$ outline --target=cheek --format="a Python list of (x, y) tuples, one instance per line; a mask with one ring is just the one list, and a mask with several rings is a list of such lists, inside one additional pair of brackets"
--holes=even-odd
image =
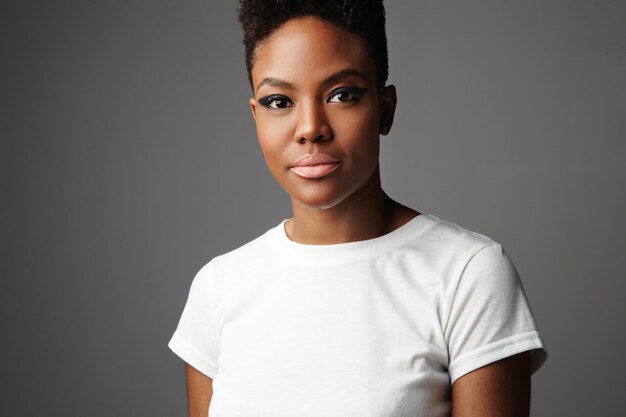
[(256, 127), (257, 135), (262, 152), (270, 168), (277, 164), (284, 165), (283, 157), (283, 153), (285, 150), (285, 146), (289, 140), (289, 129), (285, 122), (281, 123), (274, 120), (271, 123), (263, 117), (258, 117)]
[(378, 150), (379, 137), (378, 126), (378, 113), (374, 110), (362, 112), (356, 112), (337, 121), (337, 132), (339, 137), (343, 138), (342, 142), (351, 149), (353, 153), (360, 155), (358, 159), (364, 163), (363, 157), (368, 156), (378, 156)]
[(378, 121), (379, 117), (378, 108), (378, 104), (369, 97), (356, 106), (336, 113), (334, 120), (337, 126), (344, 134), (352, 136), (356, 134), (370, 136), (378, 133)]

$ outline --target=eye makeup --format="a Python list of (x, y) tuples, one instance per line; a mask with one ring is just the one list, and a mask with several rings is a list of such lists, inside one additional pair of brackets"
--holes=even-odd
[(332, 92), (329, 97), (328, 101), (330, 101), (332, 97), (337, 96), (335, 95), (342, 94), (348, 95), (351, 97), (347, 100), (340, 100), (337, 102), (344, 102), (357, 101), (367, 90), (367, 88), (355, 87), (340, 87)]
[[(337, 103), (356, 102), (368, 89), (360, 87), (339, 87), (331, 92), (326, 102)], [(262, 97), (258, 101), (261, 105), (267, 108), (276, 110), (291, 107), (295, 104), (287, 96), (280, 94), (272, 94)], [(348, 96), (347, 99), (332, 100), (335, 96), (340, 95)]]
[[(267, 108), (274, 109), (280, 109), (290, 107), (289, 102), (293, 106), (293, 102), (287, 97), (283, 95), (277, 94), (271, 94), (273, 95), (264, 96), (257, 101), (263, 106)], [(272, 106), (272, 102), (276, 104), (276, 106)]]

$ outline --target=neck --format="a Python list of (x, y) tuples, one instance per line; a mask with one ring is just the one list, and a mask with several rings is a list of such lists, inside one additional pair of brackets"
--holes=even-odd
[(370, 180), (360, 189), (339, 203), (329, 208), (320, 209), (308, 207), (292, 200), (293, 218), (287, 221), (285, 225), (286, 233), (290, 239), (299, 243), (310, 244), (337, 244), (370, 239), (378, 237), (388, 233), (405, 223), (418, 213), (392, 200), (381, 188), (378, 166)]

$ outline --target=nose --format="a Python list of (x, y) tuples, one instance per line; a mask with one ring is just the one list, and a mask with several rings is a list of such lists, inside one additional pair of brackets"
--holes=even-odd
[(318, 142), (332, 139), (333, 133), (328, 121), (325, 111), (322, 105), (311, 100), (307, 102), (302, 101), (298, 107), (296, 128), (294, 134), (294, 140), (299, 143), (314, 142)]

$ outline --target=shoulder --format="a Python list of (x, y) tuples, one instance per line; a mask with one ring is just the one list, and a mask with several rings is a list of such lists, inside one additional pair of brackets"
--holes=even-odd
[(242, 245), (217, 256), (212, 260), (216, 265), (231, 264), (238, 264), (241, 262), (252, 262), (256, 259), (265, 259), (269, 250), (269, 242), (271, 233), (275, 231), (276, 227), (273, 227), (262, 234)]
[(500, 243), (490, 237), (462, 226), (454, 222), (441, 219), (433, 215), (428, 214), (422, 221), (422, 231), (404, 247), (401, 255), (402, 261), (408, 265), (414, 265), (419, 274), (421, 281), (440, 288), (440, 294), (443, 299), (452, 299), (461, 280), (468, 286), (485, 288), (494, 285), (494, 280), (498, 281), (495, 285), (506, 285), (517, 279), (517, 273), (510, 259)]
[(429, 225), (425, 229), (424, 233), (412, 244), (419, 245), (421, 249), (426, 251), (433, 256), (439, 258), (449, 261), (457, 259), (460, 261), (467, 261), (475, 255), (487, 248), (501, 248), (500, 244), (490, 237), (462, 226), (452, 221), (443, 219), (433, 215), (428, 214), (425, 220)]
[(491, 297), (507, 296), (518, 291), (521, 286), (520, 278), (516, 268), (502, 245), (493, 239), (483, 234), (468, 229), (453, 222), (435, 218), (432, 225), (418, 243), (426, 247), (427, 259), (429, 269), (442, 286), (442, 297), (450, 303), (455, 299), (471, 298), (480, 296)]
[(240, 271), (257, 268), (260, 262), (267, 262), (272, 254), (270, 242), (270, 236), (278, 226), (275, 226), (244, 244), (229, 251), (216, 255), (203, 265), (198, 274), (209, 277), (215, 275), (222, 275), (227, 271), (231, 273), (238, 270)]

